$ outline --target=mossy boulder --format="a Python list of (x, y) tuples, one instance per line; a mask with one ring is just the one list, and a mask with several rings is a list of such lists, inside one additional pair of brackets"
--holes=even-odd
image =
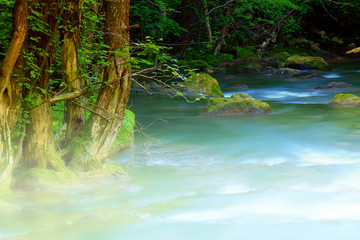
[(262, 65), (266, 67), (283, 68), (285, 67), (285, 60), (292, 56), (287, 52), (279, 52), (269, 57), (263, 58), (261, 61)]
[(53, 170), (38, 168), (32, 168), (25, 173), (20, 176), (17, 176), (16, 180), (16, 184), (15, 184), (17, 188), (35, 188), (48, 187), (50, 188), (65, 184), (71, 184), (77, 182), (78, 179), (75, 173), (70, 171), (64, 171), (58, 172)]
[(241, 93), (239, 94), (234, 94), (229, 98), (212, 98), (210, 99), (206, 108), (208, 115), (253, 115), (271, 113), (271, 108), (269, 104), (265, 102), (257, 100), (245, 93)]
[(360, 106), (360, 97), (353, 94), (338, 94), (333, 97), (333, 98), (329, 103), (329, 105), (340, 106)]
[(81, 180), (94, 179), (102, 179), (118, 177), (126, 176), (126, 172), (123, 169), (123, 168), (117, 165), (109, 164), (103, 164), (102, 166), (97, 169), (89, 170), (91, 171), (82, 172), (78, 172), (79, 176), (80, 176)]
[(13, 193), (9, 187), (4, 185), (0, 185), (0, 199), (7, 199), (12, 197), (13, 195)]
[(220, 88), (219, 84), (216, 79), (210, 76), (209, 74), (205, 73), (192, 73), (184, 82), (179, 84), (178, 88), (184, 95), (189, 96), (195, 96), (218, 97), (222, 97), (223, 95)]
[(329, 70), (329, 66), (322, 57), (302, 56), (290, 56), (292, 57), (288, 57), (285, 61), (285, 65), (290, 68), (301, 69), (301, 70), (306, 69), (328, 70)]
[(260, 63), (256, 62), (250, 62), (252, 63), (247, 63), (240, 67), (240, 72), (245, 73), (252, 73), (261, 72), (263, 69), (262, 65)]
[(285, 76), (289, 77), (294, 76), (298, 76), (302, 74), (301, 70), (297, 69), (289, 68), (282, 68), (278, 69), (273, 69), (273, 74), (279, 76)]

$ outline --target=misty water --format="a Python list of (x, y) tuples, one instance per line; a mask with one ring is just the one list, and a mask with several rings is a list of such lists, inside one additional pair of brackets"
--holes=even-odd
[[(343, 240), (358, 239), (360, 235), (360, 107), (343, 108), (326, 105), (334, 95), (345, 90), (314, 89), (334, 81), (342, 81), (360, 87), (360, 61), (351, 60), (332, 64), (332, 71), (318, 73), (325, 78), (313, 78), (309, 79), (273, 76), (261, 74), (242, 74), (236, 70), (215, 74), (226, 97), (234, 93), (245, 92), (258, 99), (267, 101), (274, 111), (267, 115), (247, 117), (238, 116), (210, 117), (204, 115), (204, 102), (187, 103), (183, 100), (133, 94), (130, 100), (130, 108), (136, 114), (139, 130), (136, 134), (136, 144), (133, 150), (128, 150), (112, 159), (112, 163), (121, 165), (129, 175), (119, 179), (99, 180), (75, 187), (61, 187), (57, 189), (17, 192), (11, 203), (0, 203), (0, 238), (11, 239), (112, 239), (157, 240), (161, 239), (182, 240), (205, 239), (282, 240), (303, 240), (310, 239)], [(250, 90), (232, 90), (235, 84), (247, 84)], [(347, 91), (360, 90), (356, 88)]]

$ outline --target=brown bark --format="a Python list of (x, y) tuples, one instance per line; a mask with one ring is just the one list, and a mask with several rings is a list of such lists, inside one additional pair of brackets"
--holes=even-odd
[(49, 90), (50, 75), (49, 71), (53, 60), (52, 55), (52, 41), (58, 25), (58, 17), (61, 13), (60, 0), (39, 0), (35, 10), (39, 12), (43, 16), (41, 20), (45, 22), (47, 27), (47, 32), (33, 30), (29, 31), (29, 36), (28, 43), (26, 51), (33, 53), (35, 58), (34, 63), (39, 66), (38, 75), (35, 77), (28, 76), (31, 80), (32, 88), (25, 95), (32, 98), (32, 102), (41, 103), (41, 105), (31, 104), (29, 111), (29, 117), (30, 123), (26, 127), (26, 137), (24, 141), (23, 154), (21, 163), (23, 169), (28, 169), (34, 167), (61, 170), (65, 169), (63, 162), (55, 151), (55, 146), (53, 128), (51, 107), (48, 101), (48, 95), (47, 91)]
[[(61, 32), (62, 46), (61, 50), (62, 54), (63, 70), (63, 79), (66, 84), (69, 93), (81, 91), (81, 83), (78, 70), (78, 53), (77, 53), (79, 42), (79, 33), (81, 17), (81, 8), (83, 4), (83, 1), (73, 0), (68, 0), (65, 9), (63, 17), (63, 28)], [(64, 146), (67, 146), (70, 141), (73, 137), (77, 136), (85, 124), (86, 118), (84, 109), (68, 101), (66, 103), (65, 121), (66, 123), (66, 129), (65, 133)]]
[[(80, 159), (76, 158), (71, 163), (73, 167), (89, 169), (97, 167), (103, 163), (110, 152), (112, 146), (122, 125), (124, 115), (130, 91), (131, 71), (130, 65), (128, 64), (129, 52), (127, 48), (129, 43), (129, 12), (130, 0), (115, 0), (104, 2), (105, 14), (105, 31), (107, 34), (105, 38), (105, 43), (111, 48), (108, 55), (109, 65), (105, 67), (102, 87), (99, 94), (94, 110), (108, 119), (106, 120), (98, 115), (94, 114), (90, 118), (91, 134), (92, 138), (85, 150)], [(121, 50), (121, 54), (116, 54), (113, 52)]]
[[(214, 52), (214, 55), (216, 55), (220, 53), (222, 46), (226, 45), (225, 36), (227, 35), (229, 28), (229, 23), (228, 20), (222, 28), (221, 31), (221, 37), (217, 42)], [(224, 10), (223, 14), (226, 18), (230, 16), (231, 12), (231, 4), (229, 5), (227, 5), (225, 10)]]
[(28, 29), (28, 20), (29, 8), (27, 0), (17, 0), (15, 4), (13, 18), (13, 36), (8, 50), (0, 70), (0, 184), (9, 184), (12, 171), (15, 165), (15, 154), (12, 148), (11, 136), (15, 127), (19, 115), (21, 103), (20, 100), (21, 92), (21, 88), (17, 82), (15, 77), (10, 76), (15, 72), (17, 62), (20, 62), (19, 57), (22, 51)]
[(175, 54), (177, 58), (183, 58), (185, 55), (186, 51), (188, 47), (187, 45), (191, 42), (193, 35), (193, 30), (192, 25), (194, 21), (195, 16), (195, 12), (193, 8), (193, 2), (189, 0), (182, 0), (181, 11), (179, 14), (178, 19), (179, 24), (180, 23), (181, 27), (188, 30), (176, 44), (180, 44), (178, 46), (174, 47)]

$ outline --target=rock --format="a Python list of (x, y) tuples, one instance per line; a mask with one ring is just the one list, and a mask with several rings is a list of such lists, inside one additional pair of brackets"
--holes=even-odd
[(274, 69), (273, 72), (274, 75), (283, 76), (297, 76), (301, 74), (302, 73), (301, 70), (297, 69), (289, 68), (281, 68), (279, 69)]
[(239, 94), (234, 94), (229, 98), (211, 98), (208, 103), (206, 110), (208, 115), (248, 115), (265, 114), (271, 112), (271, 107), (265, 102), (260, 101), (253, 98), (244, 92)]
[(260, 72), (264, 69), (263, 68), (259, 63), (249, 63), (244, 66), (240, 68), (240, 72), (245, 73), (255, 73)]
[(314, 73), (309, 75), (303, 76), (301, 77), (305, 79), (318, 78), (325, 78), (325, 77), (316, 73)]
[(15, 184), (16, 188), (23, 189), (54, 188), (60, 185), (68, 184), (72, 184), (77, 183), (78, 179), (77, 175), (73, 172), (69, 171), (57, 172), (53, 170), (44, 169), (36, 168), (32, 168), (22, 175), (17, 177)]
[(11, 190), (8, 186), (2, 185), (0, 183), (0, 199), (7, 199), (12, 197), (13, 196), (13, 192)]
[(355, 87), (353, 85), (343, 82), (331, 82), (333, 83), (329, 83), (326, 87), (318, 87), (314, 89), (338, 89), (351, 88)]
[(329, 102), (329, 105), (340, 106), (360, 106), (360, 97), (353, 94), (336, 94), (333, 99)]
[(232, 87), (230, 88), (233, 90), (248, 90), (248, 86), (244, 84), (237, 84)]
[(356, 47), (358, 48), (351, 49), (351, 50), (346, 52), (346, 54), (353, 55), (358, 55), (356, 56), (360, 55), (360, 47)]
[(177, 88), (185, 95), (188, 96), (197, 96), (218, 97), (223, 97), (223, 94), (220, 89), (219, 84), (216, 79), (210, 76), (209, 74), (205, 73), (192, 73), (184, 83), (178, 84)]
[(291, 56), (289, 53), (285, 52), (281, 52), (269, 57), (265, 58), (261, 61), (264, 66), (277, 68), (281, 68), (285, 67), (285, 60)]
[(285, 65), (288, 67), (298, 69), (302, 69), (300, 70), (306, 69), (329, 70), (329, 66), (322, 57), (302, 56), (291, 56), (285, 60)]

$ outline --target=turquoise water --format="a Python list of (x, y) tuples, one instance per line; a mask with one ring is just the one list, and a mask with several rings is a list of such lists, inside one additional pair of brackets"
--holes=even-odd
[[(11, 239), (132, 239), (157, 240), (161, 239), (182, 240), (194, 239), (293, 240), (315, 239), (338, 240), (359, 239), (360, 232), (360, 108), (340, 108), (327, 105), (331, 98), (340, 91), (313, 89), (318, 86), (324, 86), (333, 81), (343, 81), (360, 87), (360, 61), (351, 61), (333, 65), (333, 71), (320, 73), (324, 78), (305, 79), (297, 78), (286, 78), (257, 74), (240, 74), (236, 70), (215, 74), (226, 96), (239, 92), (246, 92), (255, 98), (268, 101), (273, 109), (273, 113), (261, 116), (245, 117), (238, 116), (208, 117), (204, 115), (202, 102), (190, 103), (180, 100), (138, 95), (132, 95), (130, 103), (139, 123), (135, 147), (113, 158), (111, 162), (122, 165), (130, 175), (121, 179), (104, 180), (74, 187), (65, 187), (52, 191), (17, 192), (12, 204), (0, 203), (0, 238)], [(230, 88), (236, 84), (248, 84), (249, 90), (235, 91)]]

